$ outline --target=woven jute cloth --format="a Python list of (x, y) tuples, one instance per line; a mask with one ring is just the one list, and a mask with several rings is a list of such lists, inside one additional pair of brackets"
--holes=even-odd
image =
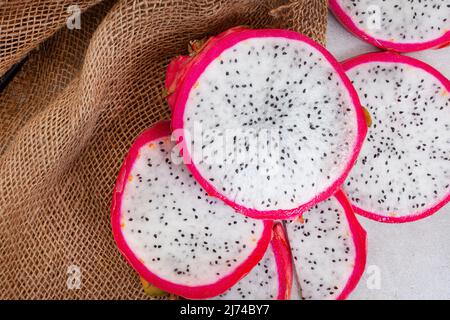
[(158, 120), (171, 117), (163, 93), (164, 72), (170, 59), (179, 54), (186, 54), (187, 42), (213, 35), (236, 25), (246, 25), (257, 28), (280, 27), (299, 31), (323, 43), (325, 34), (327, 7), (327, 0), (203, 0), (93, 1), (8, 0), (0, 2), (0, 77), (18, 62), (25, 61), (20, 70), (0, 94), (0, 299), (146, 299), (138, 276), (122, 257), (116, 247), (111, 232), (109, 211), (112, 191), (119, 168), (129, 147), (138, 134)]

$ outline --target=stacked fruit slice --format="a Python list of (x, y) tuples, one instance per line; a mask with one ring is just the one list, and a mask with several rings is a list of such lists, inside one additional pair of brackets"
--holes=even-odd
[(356, 92), (337, 61), (321, 46), (300, 34), (285, 30), (256, 30), (237, 28), (209, 40), (198, 55), (176, 60), (169, 68), (168, 92), (176, 98), (171, 101), (173, 108), (172, 127), (178, 136), (186, 165), (194, 177), (209, 194), (222, 200), (236, 210), (250, 217), (262, 219), (290, 219), (332, 195), (343, 182), (357, 157), (367, 129)]
[[(131, 148), (117, 180), (112, 207), (112, 223), (114, 235), (119, 248), (129, 262), (146, 281), (163, 290), (187, 298), (250, 299), (287, 299), (300, 293), (292, 292), (292, 283), (299, 280), (308, 286), (306, 298), (342, 298), (355, 286), (362, 272), (365, 261), (365, 233), (358, 223), (349, 204), (342, 192), (312, 208), (302, 217), (287, 225), (288, 238), (281, 224), (266, 220), (256, 220), (237, 213), (232, 208), (209, 196), (195, 180), (182, 162), (171, 138), (169, 122), (160, 122), (140, 135)], [(299, 270), (299, 279), (294, 275), (292, 263), (295, 270)]]
[(385, 222), (405, 222), (417, 220), (433, 214), (450, 200), (450, 118), (448, 114), (450, 110), (450, 81), (429, 65), (415, 59), (394, 53), (384, 52), (367, 54), (344, 62), (343, 66), (359, 93), (362, 101), (372, 115), (373, 122), (359, 158), (356, 164), (343, 187), (350, 196), (357, 213), (373, 219)]
[(375, 46), (385, 49), (401, 52), (409, 52), (442, 47), (450, 44), (450, 4), (443, 0), (420, 0), (416, 1), (390, 0), (329, 0), (329, 7), (346, 28), (356, 35)]
[[(241, 299), (344, 299), (355, 287), (362, 275), (366, 259), (366, 234), (355, 217), (354, 211), (386, 221), (393, 216), (405, 221), (431, 214), (449, 200), (449, 122), (443, 113), (449, 108), (448, 81), (433, 69), (418, 62), (392, 54), (369, 55), (346, 62), (343, 67), (321, 46), (300, 34), (285, 30), (253, 30), (238, 26), (206, 41), (191, 43), (191, 55), (176, 57), (169, 65), (165, 83), (172, 114), (172, 122), (163, 121), (142, 133), (133, 144), (120, 171), (114, 191), (112, 210), (113, 233), (119, 249), (144, 280), (160, 289), (186, 298)], [(430, 188), (418, 184), (419, 179), (429, 181)], [(421, 69), (420, 79), (409, 75)], [(360, 104), (358, 93), (372, 116)], [(364, 145), (368, 123), (371, 127)], [(348, 192), (352, 205), (343, 192)], [(423, 130), (433, 124), (433, 130)]]

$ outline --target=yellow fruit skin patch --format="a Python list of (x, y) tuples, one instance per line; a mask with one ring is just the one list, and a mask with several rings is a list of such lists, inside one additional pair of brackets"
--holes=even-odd
[(141, 277), (140, 280), (145, 293), (150, 296), (154, 298), (160, 298), (166, 296), (170, 298), (170, 297), (174, 297), (172, 295), (154, 286)]
[(365, 120), (366, 121), (367, 127), (371, 127), (372, 125), (372, 118), (370, 113), (367, 108), (366, 109), (363, 105), (362, 107), (363, 111)]

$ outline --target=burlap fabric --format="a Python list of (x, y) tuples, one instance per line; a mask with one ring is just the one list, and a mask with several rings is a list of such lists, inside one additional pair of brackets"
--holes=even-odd
[[(136, 274), (119, 254), (112, 237), (109, 216), (112, 189), (122, 160), (134, 138), (143, 130), (156, 121), (171, 116), (163, 95), (164, 72), (170, 58), (185, 53), (188, 41), (217, 33), (233, 26), (243, 24), (255, 27), (283, 27), (300, 31), (323, 43), (326, 25), (326, 0), (227, 0), (196, 0), (100, 1), (0, 0), (0, 77), (14, 64), (28, 57), (22, 68), (0, 95), (0, 298), (45, 299), (90, 298), (135, 299), (146, 298)], [(68, 29), (67, 18), (71, 22), (76, 10), (68, 9), (72, 4), (81, 10), (80, 29)]]

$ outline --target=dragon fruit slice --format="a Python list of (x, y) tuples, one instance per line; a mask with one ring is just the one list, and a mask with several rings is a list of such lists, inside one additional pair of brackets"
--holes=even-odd
[(363, 103), (369, 110), (373, 118), (373, 122), (359, 158), (343, 187), (353, 203), (356, 212), (369, 218), (384, 222), (404, 222), (413, 221), (433, 214), (450, 200), (450, 156), (449, 152), (450, 140), (450, 81), (430, 66), (418, 60), (392, 53), (372, 53), (351, 59), (343, 64), (359, 93)]
[(342, 191), (338, 191), (334, 196), (318, 204), (291, 223), (286, 224), (287, 233), (292, 252), (294, 263), (294, 268), (300, 284), (302, 299), (345, 299), (355, 287), (361, 277), (365, 267), (366, 257), (366, 233), (358, 222), (346, 197)]
[(195, 178), (205, 190), (247, 216), (263, 219), (287, 219), (300, 214), (317, 203), (331, 196), (344, 181), (358, 154), (367, 129), (357, 95), (341, 67), (327, 51), (311, 40), (295, 32), (284, 30), (255, 30), (239, 28), (224, 33), (207, 41), (195, 56), (178, 58), (169, 66), (166, 83), (173, 112), (172, 126), (179, 139), (185, 163)]
[(284, 300), (289, 299), (291, 292), (291, 288), (293, 279), (292, 268), (292, 261), (289, 247), (284, 230), (281, 224), (277, 223), (274, 227), (271, 244), (260, 262), (254, 267), (250, 273), (225, 293), (215, 298), (218, 300), (243, 300), (247, 299), (258, 300)]
[(374, 45), (383, 48), (400, 52), (409, 52), (441, 47), (450, 43), (450, 3), (445, 0), (414, 0), (410, 1), (396, 0), (329, 0), (329, 6), (335, 15), (343, 24), (350, 31), (361, 38)]
[(178, 152), (172, 152), (174, 145), (170, 138), (170, 123), (166, 121), (157, 124), (140, 135), (132, 146), (121, 169), (114, 191), (111, 212), (112, 225), (114, 237), (121, 252), (138, 273), (147, 281), (161, 290), (188, 298), (206, 298), (215, 296), (224, 292), (235, 284), (257, 264), (263, 256), (270, 242), (273, 224), (268, 221), (252, 220), (239, 214), (216, 199), (210, 198), (191, 176), (180, 160)]

